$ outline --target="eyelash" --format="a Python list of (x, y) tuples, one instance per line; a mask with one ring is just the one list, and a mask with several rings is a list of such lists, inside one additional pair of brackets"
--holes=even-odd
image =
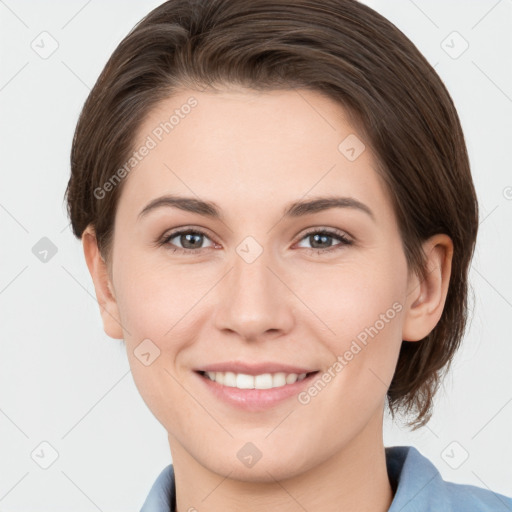
[[(349, 246), (354, 243), (341, 232), (336, 230), (320, 229), (312, 229), (303, 235), (299, 242), (306, 238), (316, 234), (326, 235), (333, 238), (337, 238), (341, 243), (325, 249), (307, 248), (302, 248), (307, 251), (322, 255), (329, 254), (334, 251), (338, 250), (344, 246)], [(209, 238), (206, 233), (198, 229), (191, 229), (189, 228), (176, 231), (162, 237), (158, 242), (159, 247), (160, 246), (168, 245), (170, 240), (180, 235), (187, 234), (193, 234), (202, 236)], [(208, 248), (190, 249), (184, 249), (177, 247), (167, 247), (174, 253), (178, 253), (188, 255), (197, 254)]]

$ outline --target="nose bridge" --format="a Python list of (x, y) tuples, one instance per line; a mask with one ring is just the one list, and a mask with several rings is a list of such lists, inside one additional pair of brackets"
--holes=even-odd
[(270, 250), (266, 250), (252, 238), (248, 236), (236, 249), (233, 259), (233, 266), (224, 283), (217, 314), (217, 328), (235, 331), (244, 338), (257, 338), (269, 331), (285, 331), (289, 329), (293, 321), (289, 299), (289, 292), (286, 287), (275, 274), (279, 274), (278, 266), (272, 255)]
[[(269, 250), (262, 250), (261, 254), (257, 254), (257, 249), (250, 244), (252, 243), (243, 242), (236, 250), (237, 254), (234, 258), (233, 265), (233, 270), (231, 273), (231, 278), (234, 283), (234, 287), (240, 299), (247, 300), (254, 300), (259, 297), (260, 299), (269, 299), (276, 294), (269, 293), (275, 286), (275, 277), (269, 269), (272, 266), (277, 266), (272, 261)], [(274, 290), (278, 295), (278, 290)], [(264, 301), (268, 304), (268, 300)]]

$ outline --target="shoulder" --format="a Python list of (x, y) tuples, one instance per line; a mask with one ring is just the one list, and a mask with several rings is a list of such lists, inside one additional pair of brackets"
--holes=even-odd
[(174, 469), (172, 463), (162, 470), (153, 484), (140, 511), (141, 512), (174, 512), (176, 507), (175, 494), (175, 488)]
[(460, 510), (480, 512), (494, 511), (497, 512), (501, 511), (505, 512), (508, 511), (512, 512), (512, 498), (503, 495), (490, 490), (470, 485), (466, 485), (443, 481), (445, 492), (451, 503), (454, 510)]
[(386, 448), (386, 458), (390, 480), (396, 487), (395, 495), (389, 512), (421, 512), (433, 510), (442, 510), (448, 512), (512, 512), (512, 498), (503, 495), (490, 490), (471, 485), (460, 484), (444, 481), (439, 472), (433, 464), (415, 448), (411, 446), (396, 446)]

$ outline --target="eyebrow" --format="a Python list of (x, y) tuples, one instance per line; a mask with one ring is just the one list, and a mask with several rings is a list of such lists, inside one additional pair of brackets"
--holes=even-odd
[[(364, 212), (375, 221), (375, 217), (372, 211), (368, 206), (354, 198), (350, 197), (344, 197), (330, 196), (328, 197), (317, 197), (304, 201), (296, 201), (286, 206), (283, 212), (283, 217), (288, 217), (295, 218), (316, 213), (333, 208), (349, 208), (358, 210)], [(153, 200), (145, 206), (138, 216), (139, 219), (155, 209), (163, 207), (172, 207), (180, 209), (184, 211), (195, 213), (209, 218), (221, 220), (223, 218), (220, 207), (215, 203), (194, 198), (172, 195), (166, 195)]]

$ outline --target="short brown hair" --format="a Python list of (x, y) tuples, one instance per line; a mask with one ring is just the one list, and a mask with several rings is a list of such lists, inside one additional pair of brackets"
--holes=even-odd
[(385, 181), (392, 197), (409, 269), (424, 278), (427, 272), (421, 243), (434, 234), (446, 233), (454, 243), (451, 278), (442, 317), (430, 334), (418, 343), (403, 341), (396, 370), (388, 392), (388, 404), (393, 415), (397, 410), (416, 413), (416, 418), (408, 424), (418, 429), (431, 418), (433, 398), (443, 373), (447, 370), (464, 334), (467, 316), (468, 271), (475, 245), (478, 226), (478, 206), (462, 129), (454, 104), (441, 79), (411, 41), (394, 25), (371, 8), (352, 0), (169, 0), (145, 16), (123, 40), (112, 54), (85, 103), (75, 131), (71, 154), (71, 175), (66, 192), (68, 209), (74, 234), (79, 238), (89, 223), (94, 227), (100, 249), (108, 258), (117, 203), (123, 182), (102, 199), (93, 192), (105, 184), (133, 151), (134, 135), (151, 108), (180, 88), (198, 89), (208, 85), (232, 83), (258, 90), (306, 88), (322, 92), (343, 106), (377, 157), (378, 171)]

